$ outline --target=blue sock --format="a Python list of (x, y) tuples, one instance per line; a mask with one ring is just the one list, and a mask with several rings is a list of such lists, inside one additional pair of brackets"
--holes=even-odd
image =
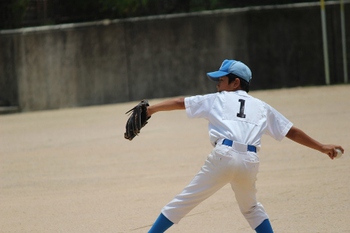
[(164, 232), (173, 225), (173, 222), (172, 222), (168, 219), (161, 213), (155, 222), (152, 227), (149, 231), (148, 233), (162, 233)]
[(269, 220), (267, 219), (266, 219), (254, 230), (258, 233), (273, 233), (273, 231)]

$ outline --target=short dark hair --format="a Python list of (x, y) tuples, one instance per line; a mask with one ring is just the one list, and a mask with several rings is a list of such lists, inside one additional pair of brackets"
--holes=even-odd
[(248, 93), (250, 89), (250, 82), (248, 82), (245, 80), (239, 77), (238, 76), (231, 73), (230, 72), (227, 76), (229, 79), (229, 83), (233, 82), (236, 78), (239, 78), (240, 80), (240, 84), (241, 88), (247, 92)]

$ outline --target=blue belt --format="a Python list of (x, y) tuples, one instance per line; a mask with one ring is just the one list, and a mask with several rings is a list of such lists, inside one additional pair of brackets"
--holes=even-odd
[[(233, 145), (233, 141), (228, 139), (224, 139), (222, 143), (223, 144), (228, 146), (232, 146)], [(247, 145), (247, 150), (253, 152), (257, 153), (256, 152), (257, 150), (255, 146), (251, 145)]]

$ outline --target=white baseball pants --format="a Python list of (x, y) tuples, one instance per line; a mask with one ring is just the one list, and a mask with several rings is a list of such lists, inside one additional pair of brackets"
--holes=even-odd
[(259, 166), (259, 159), (256, 153), (247, 151), (247, 145), (238, 144), (234, 142), (232, 147), (218, 143), (209, 155), (201, 169), (187, 187), (162, 209), (162, 214), (174, 223), (177, 223), (189, 212), (200, 203), (209, 197), (229, 182), (230, 183), (241, 212), (249, 223), (253, 230), (264, 221), (269, 218), (263, 207), (256, 199), (256, 189), (255, 184)]

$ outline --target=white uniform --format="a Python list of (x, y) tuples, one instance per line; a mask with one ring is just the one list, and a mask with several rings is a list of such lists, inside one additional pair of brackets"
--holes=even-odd
[[(206, 118), (209, 122), (208, 126), (210, 141), (214, 148), (210, 154), (199, 172), (184, 190), (162, 209), (162, 214), (168, 218), (172, 223), (177, 223), (189, 212), (201, 202), (213, 194), (229, 182), (235, 194), (237, 202), (242, 213), (250, 225), (253, 230), (262, 223), (268, 217), (262, 205), (256, 199), (256, 190), (255, 185), (259, 164), (259, 159), (256, 152), (247, 149), (249, 144), (260, 148), (262, 134), (268, 134), (277, 140), (282, 140), (285, 136), (292, 126), (291, 122), (269, 105), (249, 95), (245, 91), (223, 92), (185, 98), (185, 102), (186, 112), (189, 118)], [(228, 139), (233, 141), (233, 145), (229, 146), (222, 144), (224, 139)]]

